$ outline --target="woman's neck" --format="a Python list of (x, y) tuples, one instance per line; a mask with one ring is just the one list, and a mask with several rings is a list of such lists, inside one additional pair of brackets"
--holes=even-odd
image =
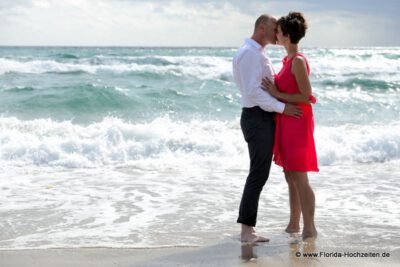
[(294, 44), (290, 43), (286, 45), (285, 44), (285, 49), (287, 53), (288, 57), (288, 59), (292, 58), (298, 51), (298, 44)]

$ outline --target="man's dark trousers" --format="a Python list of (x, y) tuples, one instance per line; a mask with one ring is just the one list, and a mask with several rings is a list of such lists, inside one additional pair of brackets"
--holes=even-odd
[(275, 130), (275, 124), (274, 117), (275, 113), (271, 112), (267, 112), (258, 107), (254, 107), (252, 108), (243, 108), (240, 122), (242, 131), (245, 139), (248, 144), (248, 147), (250, 159), (250, 170), (247, 178), (242, 197), (239, 210), (239, 216), (236, 222), (251, 226), (256, 226), (258, 205), (260, 194), (268, 178), (270, 170), (272, 158)]

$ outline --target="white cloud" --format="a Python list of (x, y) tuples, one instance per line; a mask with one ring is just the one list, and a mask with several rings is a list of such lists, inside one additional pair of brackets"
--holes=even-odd
[[(212, 3), (203, 3), (201, 9), (178, 2), (164, 4), (141, 1), (133, 3), (123, 2), (81, 0), (53, 1), (32, 1), (28, 12), (21, 16), (15, 16), (9, 12), (8, 16), (14, 23), (3, 24), (0, 29), (2, 37), (0, 43), (11, 44), (27, 44), (38, 45), (42, 44), (69, 45), (89, 45), (93, 44), (110, 45), (183, 45), (187, 44), (194, 45), (228, 45), (231, 41), (232, 36), (235, 31), (235, 24), (243, 21), (244, 16), (225, 4), (221, 9), (216, 9)], [(20, 26), (16, 27), (16, 21)]]
[[(254, 21), (259, 14), (269, 12), (277, 16), (286, 14), (291, 10), (303, 10), (310, 23), (310, 30), (305, 41), (307, 45), (363, 45), (383, 43), (382, 36), (382, 27), (387, 25), (387, 20), (349, 12), (331, 11), (315, 12), (313, 5), (297, 1), (258, 1), (254, 0), (242, 1), (177, 0), (169, 1), (89, 0), (17, 0), (11, 1), (5, 0), (0, 2), (0, 16), (4, 19), (0, 26), (0, 44), (5, 45), (122, 45), (177, 46), (237, 46), (241, 44), (244, 38), (251, 35)], [(393, 42), (399, 43), (398, 39)]]
[(400, 44), (400, 39), (398, 35), (392, 36), (389, 34), (391, 30), (395, 31), (393, 21), (388, 19), (369, 15), (356, 14), (352, 12), (332, 11), (328, 11), (324, 12), (309, 12), (309, 20), (310, 28), (304, 43), (309, 45), (330, 46), (354, 46), (387, 45)]

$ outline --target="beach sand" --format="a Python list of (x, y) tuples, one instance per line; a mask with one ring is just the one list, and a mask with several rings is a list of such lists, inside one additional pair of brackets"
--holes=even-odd
[[(302, 267), (310, 266), (343, 267), (347, 266), (355, 267), (400, 266), (400, 250), (391, 251), (389, 257), (375, 257), (371, 256), (365, 257), (335, 257), (332, 253), (356, 252), (363, 253), (382, 253), (386, 251), (359, 251), (352, 249), (341, 248), (340, 250), (326, 247), (318, 241), (304, 242), (272, 242), (256, 246), (245, 245), (232, 238), (225, 238), (224, 240), (212, 245), (200, 247), (145, 248), (141, 249), (97, 248), (72, 248), (17, 250), (0, 250), (0, 267), (17, 267), (38, 266), (42, 267), (53, 266), (65, 267), (70, 266), (77, 267), (81, 266), (89, 267), (94, 266), (98, 267), (109, 266), (146, 266), (150, 267), (161, 266), (165, 267), (180, 266), (254, 266), (277, 267), (285, 266)], [(324, 251), (326, 256), (309, 258), (302, 256), (295, 256), (298, 252), (302, 253), (313, 252), (319, 254)]]

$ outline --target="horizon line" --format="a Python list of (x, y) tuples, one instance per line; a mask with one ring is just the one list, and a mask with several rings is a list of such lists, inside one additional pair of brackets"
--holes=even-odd
[[(190, 46), (192, 45), (182, 46), (175, 45), (169, 46), (163, 46), (141, 45), (1, 45), (0, 43), (0, 48), (11, 48), (9, 47), (18, 48), (76, 48), (223, 48), (232, 49), (240, 47), (242, 45), (236, 46)], [(360, 46), (356, 45), (352, 46), (347, 45), (339, 46), (322, 46), (310, 45), (300, 46), (303, 48), (395, 48), (400, 47), (400, 45), (366, 45)], [(277, 47), (279, 45), (272, 45), (273, 47)]]

